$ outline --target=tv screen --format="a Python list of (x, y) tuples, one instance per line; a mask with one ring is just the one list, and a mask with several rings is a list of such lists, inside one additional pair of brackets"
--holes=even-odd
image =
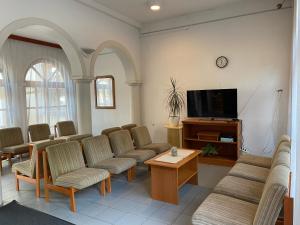
[(187, 91), (187, 99), (188, 117), (204, 117), (227, 118), (237, 118), (237, 89), (217, 89), (215, 90), (191, 90)]

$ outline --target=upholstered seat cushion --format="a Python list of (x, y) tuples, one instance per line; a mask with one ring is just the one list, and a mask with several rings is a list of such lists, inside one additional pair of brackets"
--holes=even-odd
[(64, 139), (60, 139), (60, 138), (58, 139), (52, 140), (46, 139), (48, 140), (44, 140), (33, 142), (30, 143), (34, 145), (35, 145), (35, 146), (37, 149), (38, 150), (44, 149), (49, 146), (58, 144), (66, 142), (66, 140)]
[(154, 157), (157, 154), (154, 151), (150, 150), (132, 150), (118, 156), (118, 157), (125, 158), (132, 158), (136, 160), (139, 163), (143, 162), (149, 159)]
[(158, 154), (159, 154), (166, 151), (170, 149), (172, 147), (167, 143), (151, 143), (151, 144), (143, 146), (141, 149), (149, 149), (154, 151)]
[(252, 225), (255, 215), (257, 208), (256, 204), (251, 203), (238, 199), (223, 195), (212, 193), (205, 200), (194, 213), (192, 219), (192, 224), (197, 225)]
[(4, 153), (9, 153), (18, 154), (25, 153), (29, 152), (29, 145), (27, 144), (22, 144), (18, 145), (6, 147), (3, 147), (2, 150)]
[(95, 168), (99, 168), (108, 170), (110, 173), (115, 174), (119, 174), (123, 172), (136, 165), (136, 160), (131, 158), (110, 158), (112, 159), (107, 159), (99, 162), (95, 165), (94, 166)]
[(264, 183), (249, 180), (242, 178), (230, 176), (226, 176), (218, 183), (213, 192), (216, 193), (225, 195), (236, 198), (253, 203), (258, 204), (262, 195), (263, 190), (264, 186)]
[(272, 164), (272, 158), (268, 157), (259, 156), (250, 154), (243, 154), (245, 155), (241, 155), (239, 159), (236, 161), (239, 163), (243, 163), (252, 165), (266, 168), (270, 168)]
[(83, 168), (78, 169), (68, 173), (62, 175), (56, 178), (54, 184), (58, 186), (67, 187), (72, 187), (80, 190), (95, 184), (109, 177), (109, 173), (107, 170), (91, 168), (87, 168), (83, 167)]
[(85, 138), (91, 137), (93, 135), (89, 134), (74, 134), (76, 135), (63, 136), (59, 138), (64, 139), (67, 141), (80, 141), (84, 139)]
[(239, 177), (251, 180), (260, 182), (265, 183), (266, 180), (268, 176), (270, 170), (266, 168), (260, 167), (242, 163), (238, 163), (229, 171), (228, 175), (233, 176)]
[(12, 165), (12, 172), (15, 173), (17, 171), (24, 175), (29, 176), (27, 177), (32, 177), (31, 164), (30, 165), (31, 161), (30, 163), (31, 160), (26, 160), (26, 161), (15, 163)]

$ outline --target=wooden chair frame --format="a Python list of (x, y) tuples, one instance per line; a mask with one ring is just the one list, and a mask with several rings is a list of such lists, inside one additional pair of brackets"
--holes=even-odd
[[(40, 173), (40, 160), (42, 157), (42, 152), (46, 151), (43, 149), (37, 151), (35, 162), (35, 178), (32, 178), (22, 174), (18, 171), (15, 172), (16, 186), (16, 190), (19, 191), (19, 180), (22, 180), (28, 183), (33, 184), (36, 186), (36, 197), (40, 198), (40, 180), (43, 179), (43, 174)], [(31, 145), (30, 144), (29, 149), (30, 156), (32, 156), (32, 150), (33, 146)]]
[[(68, 188), (60, 186), (54, 185), (52, 181), (51, 173), (49, 168), (47, 152), (45, 150), (43, 153), (43, 162), (44, 178), (44, 182), (45, 198), (46, 202), (49, 202), (49, 190), (52, 190), (63, 194), (70, 197), (70, 208), (72, 212), (76, 212), (75, 192), (78, 192), (79, 190), (72, 187)], [(100, 183), (100, 188), (99, 190), (101, 195), (105, 196), (107, 191), (109, 194), (111, 191), (111, 181), (110, 176), (104, 180), (103, 179)]]
[(134, 180), (136, 175), (136, 166), (134, 166), (130, 168), (127, 170), (127, 178), (128, 182), (130, 182)]

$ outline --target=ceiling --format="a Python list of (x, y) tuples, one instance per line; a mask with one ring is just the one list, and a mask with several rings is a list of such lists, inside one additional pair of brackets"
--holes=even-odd
[[(157, 12), (154, 12), (148, 9), (147, 6), (146, 0), (94, 0), (94, 1), (119, 13), (140, 23), (149, 23), (172, 18), (175, 17), (216, 8), (229, 4), (242, 1), (249, 1), (247, 0), (161, 0), (161, 10)], [(84, 0), (80, 0), (83, 2)]]
[(53, 43), (55, 43), (57, 42), (57, 38), (56, 38), (54, 33), (53, 30), (47, 27), (38, 25), (32, 25), (27, 27), (19, 29), (13, 33), (13, 34), (26, 37), (29, 38), (36, 39)]

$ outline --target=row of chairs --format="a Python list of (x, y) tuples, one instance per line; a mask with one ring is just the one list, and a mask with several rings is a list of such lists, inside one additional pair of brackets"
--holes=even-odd
[[(30, 160), (14, 164), (12, 169), (16, 177), (16, 188), (19, 192), (19, 180), (23, 180), (36, 185), (36, 196), (40, 197), (40, 179), (44, 178), (44, 185), (46, 201), (49, 199), (49, 190), (57, 191), (69, 196), (71, 201), (71, 210), (75, 212), (76, 208), (74, 194), (77, 191), (100, 182), (101, 182), (100, 189), (102, 194), (105, 194), (105, 186), (109, 193), (111, 190), (110, 174), (119, 174), (127, 171), (127, 178), (130, 182), (135, 176), (135, 167), (137, 163), (141, 163), (153, 157), (157, 154), (170, 149), (170, 145), (165, 143), (152, 143), (150, 135), (147, 128), (143, 126), (136, 126), (129, 129), (116, 129), (112, 132), (108, 132), (104, 131), (102, 135), (82, 139), (75, 141), (71, 140), (64, 143), (46, 144), (43, 143), (41, 148), (37, 143), (33, 147), (32, 156)], [(142, 148), (136, 147), (147, 142), (149, 147), (154, 147), (153, 149), (147, 148), (143, 145)], [(85, 166), (83, 159), (86, 159), (87, 169)], [(42, 154), (44, 154), (43, 163), (41, 163)], [(133, 141), (138, 144), (134, 147)], [(148, 139), (148, 142), (143, 141)], [(48, 171), (48, 164), (50, 169)]]

